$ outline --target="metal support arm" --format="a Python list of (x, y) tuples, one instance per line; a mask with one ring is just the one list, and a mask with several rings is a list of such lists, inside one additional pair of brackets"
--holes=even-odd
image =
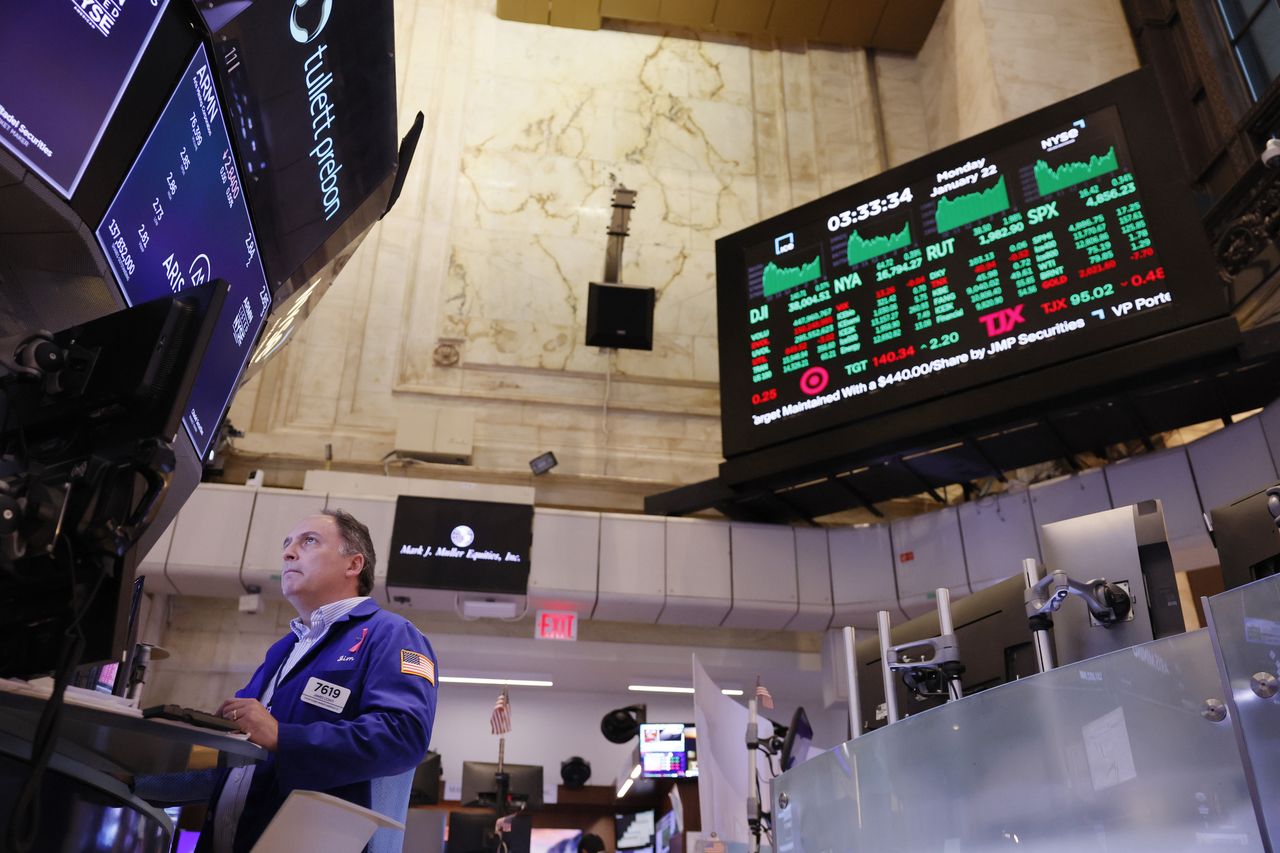
[(1132, 609), (1132, 600), (1128, 592), (1116, 583), (1100, 578), (1083, 583), (1073, 580), (1059, 569), (1048, 573), (1023, 594), (1028, 618), (1040, 616), (1057, 611), (1069, 595), (1075, 595), (1083, 600), (1093, 617), (1104, 626), (1111, 627), (1126, 620)]

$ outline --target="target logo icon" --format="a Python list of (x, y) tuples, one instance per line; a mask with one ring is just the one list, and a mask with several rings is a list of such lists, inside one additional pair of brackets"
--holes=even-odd
[(827, 387), (829, 380), (829, 373), (824, 367), (816, 366), (808, 369), (801, 375), (799, 383), (801, 391), (811, 397), (821, 392)]

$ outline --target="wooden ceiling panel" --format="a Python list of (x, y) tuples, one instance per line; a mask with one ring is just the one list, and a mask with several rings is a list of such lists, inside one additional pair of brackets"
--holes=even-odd
[(504, 20), (545, 24), (549, 23), (549, 17), (548, 0), (497, 0), (497, 16)]
[(872, 47), (915, 53), (923, 45), (944, 0), (497, 0), (497, 16), (503, 19), (586, 29), (599, 29), (603, 19), (665, 24), (703, 31), (717, 31), (753, 36), (770, 36), (785, 40), (800, 40), (856, 47)]
[(549, 23), (554, 26), (593, 30), (599, 30), (601, 23), (601, 15), (600, 10), (601, 0), (552, 0), (550, 7)]
[(694, 28), (706, 29), (711, 27), (716, 5), (716, 0), (661, 0), (659, 15), (661, 22)]
[(831, 0), (818, 36), (819, 41), (859, 46), (864, 46), (869, 44), (889, 0)]
[(767, 26), (767, 31), (783, 39), (816, 39), (819, 34), (830, 0), (775, 0)]
[(717, 29), (730, 32), (752, 34), (764, 33), (767, 25), (773, 0), (719, 0), (715, 10), (713, 24)]
[(660, 20), (659, 12), (660, 0), (601, 0), (600, 13), (602, 17), (642, 22), (656, 22)]
[(871, 47), (915, 53), (921, 48), (940, 10), (943, 0), (892, 0), (886, 7), (870, 43)]

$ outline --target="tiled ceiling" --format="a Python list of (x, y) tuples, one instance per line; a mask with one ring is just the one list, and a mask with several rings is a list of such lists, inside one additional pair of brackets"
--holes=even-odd
[(497, 0), (497, 14), (501, 19), (584, 29), (598, 29), (608, 20), (648, 23), (691, 28), (700, 31), (770, 36), (788, 42), (797, 40), (916, 53), (921, 48), (944, 0)]

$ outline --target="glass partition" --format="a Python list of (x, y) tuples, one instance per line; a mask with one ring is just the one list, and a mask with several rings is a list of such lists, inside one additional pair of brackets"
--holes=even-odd
[(775, 780), (773, 810), (777, 851), (941, 851), (959, 853), (994, 850), (1079, 851), (1264, 850), (1229, 719), (1216, 722), (1203, 716), (1206, 700), (1223, 698), (1210, 637), (1204, 630), (1154, 641), (1007, 684), (908, 718), (816, 757)]
[(1209, 598), (1205, 609), (1222, 677), (1222, 691), (1234, 723), (1234, 731), (1249, 779), (1260, 822), (1273, 840), (1280, 831), (1280, 763), (1280, 700), (1277, 696), (1280, 647), (1280, 576), (1272, 576)]

